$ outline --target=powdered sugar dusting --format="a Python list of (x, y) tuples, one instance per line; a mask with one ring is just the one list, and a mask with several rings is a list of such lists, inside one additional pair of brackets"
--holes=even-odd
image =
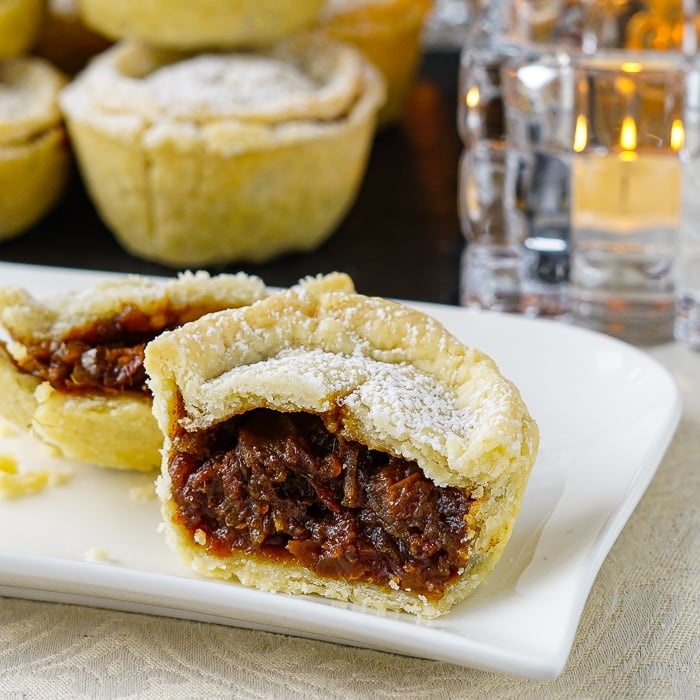
[(0, 63), (0, 135), (3, 139), (11, 137), (25, 138), (32, 132), (58, 123), (60, 117), (56, 102), (56, 98), (62, 82), (53, 68), (37, 59), (29, 58), (17, 58)]
[(219, 113), (225, 113), (233, 109), (262, 107), (290, 96), (310, 95), (318, 88), (308, 75), (292, 64), (269, 56), (236, 54), (221, 55), (205, 54), (186, 61), (164, 66), (156, 70), (144, 79), (155, 102), (171, 115), (176, 115), (184, 110), (188, 113), (197, 110)]
[(378, 434), (390, 435), (399, 440), (408, 439), (426, 445), (435, 450), (443, 451), (448, 434), (454, 434), (464, 438), (470, 432), (473, 422), (468, 410), (457, 407), (454, 396), (432, 376), (405, 362), (391, 363), (379, 361), (360, 354), (345, 355), (314, 349), (289, 348), (264, 361), (264, 372), (259, 363), (237, 367), (211, 382), (212, 389), (219, 383), (235, 385), (237, 391), (246, 392), (251, 385), (261, 388), (260, 383), (273, 387), (293, 387), (303, 384), (305, 393), (321, 403), (323, 410), (331, 410), (334, 402), (345, 412), (362, 417), (362, 422)]

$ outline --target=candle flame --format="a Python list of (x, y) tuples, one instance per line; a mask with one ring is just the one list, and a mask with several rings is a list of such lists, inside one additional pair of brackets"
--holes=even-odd
[(679, 119), (675, 119), (671, 125), (670, 144), (672, 149), (677, 152), (683, 148), (685, 138), (683, 122)]
[(573, 147), (574, 152), (579, 153), (584, 151), (588, 142), (588, 123), (585, 115), (580, 114), (577, 117), (574, 134)]
[(621, 69), (623, 72), (630, 73), (638, 73), (642, 71), (642, 65), (637, 62), (626, 62), (622, 64)]
[(633, 117), (628, 116), (623, 119), (620, 134), (620, 146), (625, 151), (635, 151), (637, 144), (637, 127)]
[(475, 108), (479, 105), (480, 99), (480, 92), (478, 86), (472, 86), (468, 91), (465, 96), (466, 106), (471, 109)]

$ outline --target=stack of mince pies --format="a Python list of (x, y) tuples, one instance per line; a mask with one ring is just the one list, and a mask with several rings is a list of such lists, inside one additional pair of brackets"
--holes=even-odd
[(62, 92), (61, 105), (82, 176), (99, 213), (125, 249), (134, 255), (172, 267), (196, 267), (241, 262), (260, 263), (288, 252), (313, 250), (334, 232), (355, 199), (365, 171), (377, 121), (386, 93), (382, 75), (360, 51), (331, 37), (317, 26), (323, 0), (296, 0), (292, 4), (260, 0), (173, 1), (164, 13), (160, 2), (83, 0), (80, 5), (85, 23), (118, 42), (101, 54)]
[(174, 268), (264, 262), (287, 253), (312, 251), (336, 230), (355, 200), (364, 175), (375, 130), (399, 119), (416, 72), (423, 24), (433, 0), (207, 0), (121, 0), (0, 0), (0, 241), (26, 232), (47, 213), (65, 189), (72, 151), (97, 212), (124, 248), (134, 255)]

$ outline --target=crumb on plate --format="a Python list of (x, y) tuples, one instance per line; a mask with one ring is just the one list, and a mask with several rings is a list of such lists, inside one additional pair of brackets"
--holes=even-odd
[(1, 419), (0, 420), (0, 437), (14, 437), (18, 435), (17, 429), (11, 424)]
[(9, 499), (37, 494), (50, 486), (60, 486), (69, 480), (72, 473), (68, 470), (52, 471), (44, 469), (21, 472), (16, 458), (8, 454), (0, 454), (0, 498)]
[(89, 562), (98, 563), (112, 563), (112, 558), (108, 552), (104, 549), (99, 547), (92, 547), (84, 553), (84, 560)]
[(141, 503), (146, 502), (154, 501), (157, 497), (155, 489), (155, 484), (152, 480), (144, 484), (135, 485), (129, 489), (129, 499), (133, 502)]

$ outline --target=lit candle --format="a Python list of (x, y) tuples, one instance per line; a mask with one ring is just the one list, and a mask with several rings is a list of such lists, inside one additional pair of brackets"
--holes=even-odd
[(674, 120), (671, 130), (671, 148), (643, 152), (637, 150), (637, 124), (631, 116), (625, 117), (620, 130), (619, 152), (606, 154), (584, 153), (588, 126), (586, 118), (579, 115), (574, 138), (574, 150), (577, 154), (573, 159), (572, 180), (572, 224), (574, 228), (625, 234), (647, 229), (674, 228), (679, 224), (681, 199), (681, 165), (677, 153), (683, 142), (683, 127), (681, 120)]
[[(592, 128), (585, 113), (579, 113), (576, 121), (573, 140), (572, 197), (572, 224), (575, 228), (622, 233), (657, 228), (674, 228), (679, 224), (681, 197), (681, 166), (678, 155), (685, 141), (682, 119), (668, 115), (666, 102), (668, 96), (661, 82), (644, 83), (643, 65), (635, 61), (624, 61), (607, 79), (608, 89), (600, 94), (592, 94), (588, 82), (581, 85), (585, 105), (593, 104), (599, 120), (609, 129), (615, 128), (608, 114), (623, 108), (616, 147), (606, 149), (598, 143), (592, 146), (591, 139)], [(644, 119), (644, 145), (640, 144), (638, 119)]]
[(682, 168), (679, 152), (684, 147), (684, 71), (672, 62), (624, 62), (615, 64), (612, 60), (581, 73), (577, 95), (579, 99), (573, 144), (571, 203), (572, 209), (571, 312), (578, 322), (636, 342), (661, 342), (671, 338), (675, 305), (675, 255), (681, 218)]

